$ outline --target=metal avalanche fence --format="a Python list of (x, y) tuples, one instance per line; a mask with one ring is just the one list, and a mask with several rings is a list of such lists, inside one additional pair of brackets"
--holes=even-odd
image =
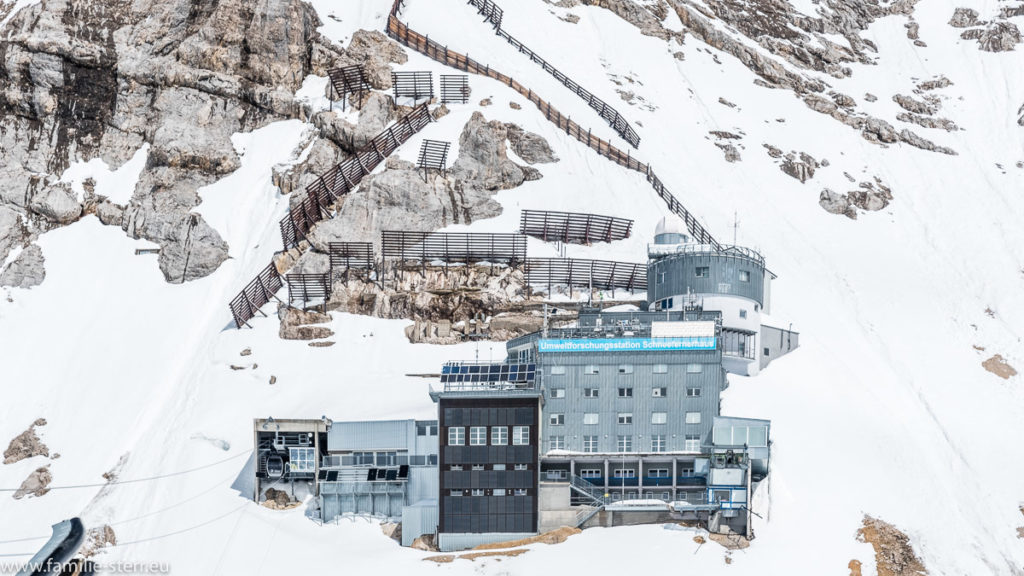
[(568, 135), (578, 140), (616, 164), (644, 174), (654, 190), (665, 202), (669, 210), (682, 218), (692, 236), (700, 242), (720, 248), (719, 244), (712, 236), (667, 188), (655, 174), (651, 166), (618, 149), (609, 142), (593, 135), (590, 129), (585, 129), (570, 118), (562, 114), (530, 89), (519, 83), (515, 79), (455, 51), (412, 30), (398, 19), (405, 0), (395, 0), (387, 24), (386, 32), (394, 40), (447, 66), (467, 72), (481, 75), (497, 80), (529, 99), (544, 115), (546, 119), (555, 124)]
[(599, 98), (553, 66), (502, 28), (503, 10), (490, 0), (469, 0), (469, 4), (477, 8), (478, 12), (486, 17), (484, 21), (491, 23), (495, 30), (497, 35), (503, 38), (513, 46), (521, 53), (529, 57), (531, 61), (538, 64), (547, 72), (582, 99), (604, 119), (625, 140), (636, 149), (639, 145), (640, 138), (633, 128), (616, 109)]

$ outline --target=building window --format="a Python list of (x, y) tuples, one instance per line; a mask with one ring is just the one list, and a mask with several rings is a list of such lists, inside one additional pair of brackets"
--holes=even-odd
[(742, 319), (746, 319), (747, 317), (747, 310), (743, 309), (740, 309), (739, 312), (739, 317)]
[(524, 471), (529, 469), (527, 464), (515, 464), (514, 466), (514, 470), (520, 471)]
[(568, 471), (563, 469), (564, 470), (550, 470), (546, 471), (546, 476), (547, 480), (566, 480), (568, 477)]
[(523, 363), (529, 362), (532, 358), (532, 349), (523, 349), (518, 352), (518, 362)]
[(750, 280), (750, 272), (746, 270), (739, 270), (739, 281), (742, 282), (749, 282)]
[(514, 495), (517, 496), (527, 496), (528, 492), (527, 493), (527, 489), (515, 489), (514, 491)]
[(687, 397), (693, 398), (701, 396), (701, 388), (697, 387), (687, 387), (686, 394), (687, 392)]
[(667, 412), (652, 412), (651, 423), (654, 424), (667, 424)]
[(692, 363), (694, 364), (688, 364), (686, 370), (687, 373), (702, 373), (703, 369), (701, 364)]
[(658, 272), (656, 278), (657, 278), (656, 282), (657, 284), (661, 284), (665, 282), (666, 274), (665, 272)]
[(657, 469), (651, 469), (647, 471), (647, 476), (651, 478), (669, 478), (670, 476), (668, 468), (663, 469), (659, 468)]
[(492, 495), (495, 496), (505, 496), (506, 494), (506, 489), (502, 489), (496, 488), (492, 490)]
[(528, 445), (530, 436), (528, 426), (515, 426), (513, 429), (513, 445)]
[(485, 466), (482, 464), (475, 464), (471, 466), (471, 470), (474, 471), (481, 471), (485, 470)]
[(550, 375), (562, 375), (566, 374), (566, 366), (551, 366), (550, 371)]
[(549, 450), (565, 450), (565, 436), (550, 436), (549, 439)]
[(690, 477), (694, 475), (694, 468), (691, 466), (685, 465), (680, 467), (679, 472), (680, 477)]
[(463, 466), (461, 465), (450, 465), (450, 470), (453, 471), (463, 471)]
[(666, 435), (651, 435), (651, 452), (666, 452)]
[(583, 393), (584, 398), (597, 398), (599, 395), (599, 388), (584, 388)]
[(657, 387), (652, 389), (652, 397), (662, 398), (667, 397), (667, 387)]
[(613, 469), (613, 478), (636, 478), (635, 469), (621, 468)]
[(686, 412), (685, 417), (685, 424), (701, 424), (701, 412)]
[(618, 396), (621, 398), (633, 398), (633, 388), (629, 387), (630, 388), (624, 387), (619, 387), (618, 390)]
[(763, 355), (765, 356), (769, 356), (770, 354), (770, 349), (767, 347), (766, 346), (763, 350)]
[(417, 423), (417, 436), (438, 436), (438, 424), (433, 424)]
[(584, 447), (584, 452), (593, 453), (598, 451), (598, 435), (586, 435), (583, 437)]
[(565, 421), (565, 415), (562, 413), (555, 413), (551, 414), (550, 413), (549, 422), (550, 425), (564, 425)]
[(508, 445), (508, 428), (505, 426), (493, 426), (491, 429), (491, 441), (492, 445)]
[(695, 277), (709, 277), (709, 267), (705, 266), (700, 266), (695, 268)]
[(304, 473), (311, 473), (315, 472), (315, 448), (289, 448), (289, 469), (291, 472)]
[(632, 435), (619, 435), (617, 438), (617, 452), (632, 452)]
[(618, 424), (633, 424), (633, 413), (618, 413)]
[(582, 469), (580, 472), (580, 476), (585, 479), (594, 479), (601, 478), (603, 475), (601, 469)]
[(599, 424), (599, 413), (584, 413), (583, 418), (583, 424), (588, 425), (595, 425)]
[(450, 490), (450, 491), (449, 495), (453, 497), (459, 497), (463, 496), (463, 491), (461, 490)]
[(472, 489), (471, 492), (471, 496), (484, 496), (484, 489)]
[(584, 374), (589, 375), (595, 375), (599, 374), (600, 370), (598, 365), (586, 365), (584, 368)]
[(565, 388), (551, 388), (550, 391), (550, 397), (554, 399), (561, 398), (565, 398)]
[(653, 374), (665, 374), (668, 372), (668, 368), (667, 364), (654, 364), (653, 367)]
[(448, 427), (448, 445), (455, 446), (461, 446), (465, 444), (465, 427)]
[(618, 374), (631, 374), (635, 371), (633, 365), (629, 364), (623, 364), (618, 366)]
[(506, 465), (504, 464), (495, 464), (492, 466), (492, 470), (498, 471), (502, 471), (506, 470)]
[(487, 444), (487, 428), (482, 426), (476, 427), (470, 427), (470, 445), (475, 446), (482, 446)]
[(695, 434), (686, 434), (685, 439), (684, 450), (688, 452), (700, 452), (700, 436)]

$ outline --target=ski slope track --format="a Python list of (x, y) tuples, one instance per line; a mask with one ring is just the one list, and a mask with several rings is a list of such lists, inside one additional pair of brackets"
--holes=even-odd
[[(844, 79), (781, 64), (856, 100), (857, 108), (958, 152), (954, 157), (898, 143), (883, 146), (806, 105), (790, 91), (754, 84), (756, 76), (739, 60), (687, 34), (684, 43), (646, 35), (604, 7), (504, 0), (502, 28), (600, 99), (612, 104), (640, 137), (644, 161), (658, 168), (658, 178), (717, 241), (757, 248), (774, 274), (772, 320), (801, 332), (801, 347), (752, 378), (731, 376), (721, 413), (772, 419), (773, 447), (770, 478), (755, 493), (754, 541), (742, 552), (693, 541), (696, 531), (650, 526), (589, 529), (559, 545), (534, 544), (523, 556), (425, 563), (431, 553), (401, 548), (366, 518), (320, 526), (301, 508), (276, 512), (250, 502), (252, 418), (432, 418), (427, 380), (405, 374), (435, 372), (444, 360), (503, 358), (504, 344), (412, 345), (402, 333), (408, 322), (333, 313), (334, 346), (323, 349), (280, 339), (272, 303), (239, 331), (225, 305), (281, 248), (278, 222), (288, 213), (288, 201), (271, 182), (271, 167), (302, 161), (309, 123), (290, 119), (232, 138), (242, 162), (238, 171), (200, 190), (199, 214), (229, 243), (231, 257), (213, 275), (181, 285), (167, 285), (152, 255), (134, 255), (141, 243), (91, 217), (40, 236), (47, 279), (34, 289), (0, 289), (0, 447), (44, 417), (36, 431), (52, 453), (0, 466), (0, 489), (15, 489), (35, 469), (48, 465), (56, 490), (17, 500), (0, 491), (0, 562), (29, 559), (49, 537), (51, 524), (78, 515), (88, 528), (109, 523), (118, 537), (96, 560), (168, 563), (173, 574), (380, 573), (425, 574), (538, 574), (582, 569), (603, 574), (671, 569), (704, 574), (847, 574), (850, 560), (860, 560), (864, 576), (878, 574), (872, 547), (855, 539), (866, 513), (902, 529), (930, 575), (1024, 575), (1024, 541), (1018, 537), (1024, 499), (1024, 375), (1002, 379), (981, 367), (995, 353), (1024, 373), (1024, 175), (1024, 129), (1016, 121), (1024, 96), (1024, 49), (989, 54), (947, 23), (959, 3), (948, 0), (919, 1), (912, 12), (924, 47), (907, 38), (907, 15), (880, 17), (862, 35), (877, 47), (872, 64), (851, 63)], [(473, 73), (471, 101), (423, 128), (391, 154), (414, 162), (423, 139), (451, 141), (450, 158), (457, 158), (459, 134), (474, 111), (544, 136), (560, 161), (539, 166), (543, 178), (494, 195), (504, 213), (445, 231), (512, 232), (525, 209), (591, 212), (635, 220), (630, 239), (566, 249), (568, 257), (641, 262), (666, 205), (642, 173), (600, 155), (505, 82)], [(500, 36), (465, 0), (406, 0), (400, 21), (430, 40), (512, 77), (562, 115), (620, 151), (631, 148), (587, 102)], [(344, 46), (358, 29), (386, 30), (392, 0), (313, 1), (325, 35)], [(953, 83), (933, 92), (941, 101), (941, 113), (962, 129), (951, 131), (901, 124), (893, 97), (942, 74)], [(876, 178), (893, 191), (889, 206), (851, 219), (826, 212), (817, 204), (823, 188), (845, 193)], [(131, 197), (134, 171), (76, 164), (70, 182), (94, 173), (110, 197)], [(827, 160), (803, 183), (784, 173), (765, 145)], [(408, 48), (409, 61), (395, 70), (453, 73), (450, 67)], [(309, 78), (301, 97), (325, 107), (324, 79)], [(732, 134), (741, 159), (728, 163), (713, 132)], [(529, 237), (530, 257), (556, 256), (554, 246)], [(1006, 3), (978, 0), (969, 4), (987, 18)], [(811, 15), (815, 2), (790, 0), (793, 7)], [(663, 26), (684, 26), (671, 10)], [(113, 471), (118, 481), (104, 486), (104, 473)], [(736, 37), (770, 58), (759, 43)]]

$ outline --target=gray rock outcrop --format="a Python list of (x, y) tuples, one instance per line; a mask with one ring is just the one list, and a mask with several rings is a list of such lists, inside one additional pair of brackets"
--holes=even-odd
[(507, 138), (513, 150), (518, 157), (529, 164), (546, 163), (551, 163), (559, 161), (544, 138), (534, 133), (526, 131), (514, 124), (506, 123)]
[[(130, 236), (149, 240), (161, 245), (161, 268), (169, 282), (187, 281), (213, 272), (227, 256), (227, 244), (193, 210), (200, 200), (195, 190), (218, 180), (240, 166), (230, 135), (255, 129), (273, 121), (309, 115), (292, 97), (306, 75), (343, 62), (366, 58), (382, 43), (366, 40), (366, 49), (351, 57), (318, 34), (320, 22), (313, 8), (300, 0), (255, 3), (238, 0), (195, 2), (188, 0), (49, 0), (21, 9), (4, 27), (4, 41), (0, 46), (0, 174), (5, 184), (0, 195), (0, 216), (11, 208), (27, 219), (40, 222), (37, 232), (78, 220), (86, 206), (58, 179), (71, 162), (100, 158), (112, 169), (117, 169), (145, 143), (150, 143), (149, 157), (130, 202), (124, 206), (105, 205), (96, 212), (104, 223), (121, 226)], [(389, 51), (382, 59), (397, 57)]]
[(516, 187), (523, 183), (530, 174), (525, 168), (514, 163), (507, 156), (506, 140), (508, 139), (508, 127), (500, 121), (487, 121), (481, 113), (475, 111), (461, 133), (459, 143), (459, 156), (452, 167), (451, 173), (467, 187), (478, 187), (488, 191), (504, 190)]
[(44, 495), (49, 492), (49, 486), (52, 481), (52, 474), (49, 469), (49, 465), (38, 468), (29, 475), (12, 497), (17, 500), (19, 500), (26, 496), (32, 496), (39, 497)]
[(37, 245), (32, 244), (22, 250), (18, 257), (5, 268), (0, 275), (0, 286), (5, 286), (21, 288), (29, 288), (41, 284), (45, 277), (44, 259), (41, 248)]
[(956, 28), (967, 28), (978, 24), (978, 18), (979, 14), (976, 10), (969, 8), (959, 7), (955, 9), (949, 23), (949, 25)]
[(23, 432), (11, 440), (8, 447), (3, 453), (4, 459), (3, 464), (12, 464), (31, 457), (40, 456), (49, 456), (49, 449), (41, 440), (36, 433), (36, 428), (47, 424), (45, 419), (39, 418)]

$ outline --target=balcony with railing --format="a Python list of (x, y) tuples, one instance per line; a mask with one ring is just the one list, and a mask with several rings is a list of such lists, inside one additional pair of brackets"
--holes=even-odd
[(730, 256), (750, 260), (763, 267), (765, 262), (764, 258), (759, 252), (746, 247), (731, 245), (722, 245), (717, 247), (710, 244), (687, 243), (683, 244), (648, 244), (648, 257), (655, 258), (677, 255), (715, 255)]

